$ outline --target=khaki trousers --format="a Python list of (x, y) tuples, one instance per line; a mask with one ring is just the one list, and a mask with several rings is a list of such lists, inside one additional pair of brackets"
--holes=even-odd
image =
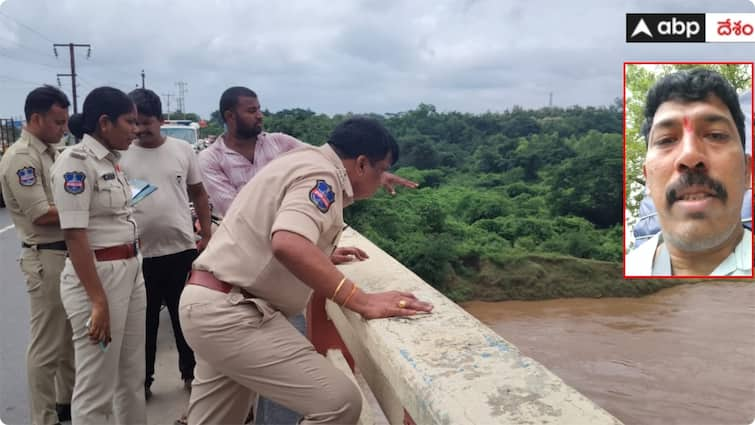
[(31, 423), (35, 425), (50, 425), (58, 422), (55, 403), (70, 404), (74, 383), (74, 353), (72, 340), (71, 327), (62, 304), (60, 290), (60, 277), (65, 261), (65, 251), (55, 250), (38, 250), (34, 248), (23, 248), (20, 260), (21, 269), (25, 277), (30, 301), (30, 340), (27, 352), (27, 373), (31, 418)]
[(357, 422), (361, 411), (361, 396), (354, 384), (313, 348), (310, 342), (279, 312), (273, 309), (263, 300), (246, 298), (235, 289), (228, 294), (195, 285), (186, 285), (182, 295), (179, 310), (180, 321), (187, 341), (195, 352), (197, 362), (190, 400), (188, 418), (189, 424), (242, 424), (256, 395), (260, 395), (300, 413), (303, 417), (301, 424), (352, 424)]
[(91, 314), (91, 303), (71, 263), (67, 259), (61, 278), (61, 296), (73, 330), (76, 365), (76, 379), (72, 402), (72, 425), (87, 424), (146, 424), (144, 389), (144, 375), (146, 295), (141, 269), (141, 256), (123, 260), (96, 262), (96, 268), (108, 301), (110, 317), (111, 342), (104, 353), (98, 345), (90, 341), (86, 324)]

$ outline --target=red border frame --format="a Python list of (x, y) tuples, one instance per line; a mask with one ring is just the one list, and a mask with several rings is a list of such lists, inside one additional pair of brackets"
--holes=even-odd
[[(694, 275), (674, 276), (627, 276), (626, 271), (626, 260), (627, 250), (626, 246), (627, 234), (626, 212), (627, 206), (627, 194), (626, 183), (627, 175), (626, 152), (626, 117), (627, 113), (626, 102), (626, 75), (627, 65), (667, 65), (686, 64), (693, 65), (697, 64), (702, 65), (749, 65), (751, 78), (751, 106), (752, 116), (750, 118), (750, 124), (752, 132), (750, 141), (753, 151), (753, 157), (755, 154), (755, 62), (749, 61), (736, 61), (724, 62), (702, 61), (678, 61), (656, 62), (626, 61), (623, 64), (623, 108), (622, 112), (623, 126), (623, 174), (622, 178), (623, 206), (622, 214), (623, 224), (622, 246), (623, 254), (623, 279), (684, 279), (688, 278), (707, 279), (714, 279), (718, 280), (725, 279), (747, 279), (749, 276), (698, 276)], [(751, 163), (751, 188), (755, 189), (755, 159)], [(751, 251), (751, 263), (755, 264), (755, 250)], [(755, 278), (755, 266), (749, 278), (751, 279)], [(753, 209), (755, 209), (755, 198), (753, 201)]]

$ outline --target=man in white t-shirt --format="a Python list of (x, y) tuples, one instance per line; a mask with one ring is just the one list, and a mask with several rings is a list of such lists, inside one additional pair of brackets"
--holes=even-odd
[[(179, 356), (179, 370), (186, 389), (190, 391), (195, 363), (194, 354), (183, 337), (178, 316), (178, 303), (192, 262), (209, 241), (211, 228), (208, 196), (202, 183), (202, 178), (195, 153), (187, 142), (160, 134), (162, 115), (160, 98), (151, 90), (137, 89), (128, 94), (137, 106), (138, 138), (122, 156), (121, 165), (129, 179), (141, 179), (156, 186), (157, 190), (135, 206), (135, 217), (138, 227), (143, 257), (143, 271), (147, 296), (146, 323), (146, 365), (145, 396), (148, 400), (151, 396), (150, 386), (153, 380), (160, 309), (163, 302), (168, 307)], [(201, 227), (200, 240), (196, 243), (189, 203), (193, 202)]]

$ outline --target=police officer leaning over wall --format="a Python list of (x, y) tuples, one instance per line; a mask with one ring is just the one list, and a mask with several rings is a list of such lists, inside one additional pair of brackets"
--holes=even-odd
[(361, 412), (360, 392), (347, 377), (315, 350), (312, 345), (286, 318), (302, 311), (313, 290), (325, 295), (341, 305), (357, 312), (367, 319), (411, 315), (432, 310), (432, 305), (415, 298), (411, 293), (395, 291), (365, 293), (334, 266), (329, 257), (338, 243), (343, 227), (343, 209), (355, 200), (371, 197), (380, 185), (382, 175), (398, 158), (398, 147), (395, 140), (377, 120), (355, 117), (338, 124), (327, 144), (320, 147), (304, 146), (281, 156), (260, 171), (238, 194), (208, 246), (195, 262), (180, 303), (180, 318), (185, 337), (198, 356), (190, 402), (188, 421), (192, 424), (243, 423), (255, 392), (303, 415), (302, 424), (347, 424), (356, 422)]
[(51, 85), (33, 89), (27, 96), (24, 108), (27, 122), (18, 141), (9, 148), (0, 162), (0, 183), (7, 206), (22, 245), (20, 265), (26, 281), (30, 302), (30, 339), (27, 351), (27, 374), (32, 425), (47, 425), (70, 419), (70, 403), (74, 380), (74, 361), (71, 328), (61, 301), (59, 278), (64, 265), (66, 248), (50, 186), (50, 169), (58, 154), (54, 145), (60, 141), (66, 129), (69, 101), (63, 92)]
[(72, 326), (76, 360), (76, 379), (72, 402), (72, 424), (146, 424), (144, 392), (144, 343), (146, 297), (137, 244), (137, 228), (132, 216), (130, 187), (118, 163), (120, 155), (117, 151), (127, 150), (136, 134), (136, 107), (124, 92), (110, 87), (100, 87), (90, 92), (84, 101), (83, 113), (72, 116), (69, 123), (70, 130), (82, 142), (65, 150), (53, 167), (52, 178), (53, 195), (59, 211), (60, 221), (69, 253), (61, 278), (61, 294), (64, 306)]

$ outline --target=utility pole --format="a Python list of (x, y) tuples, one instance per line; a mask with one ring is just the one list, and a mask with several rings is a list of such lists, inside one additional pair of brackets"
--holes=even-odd
[(73, 107), (74, 113), (78, 113), (77, 102), (76, 82), (75, 55), (75, 47), (88, 47), (87, 56), (88, 59), (91, 55), (91, 44), (78, 44), (74, 43), (60, 44), (53, 44), (55, 56), (58, 57), (57, 47), (69, 47), (70, 67), (70, 73), (66, 74), (57, 73), (58, 81), (60, 81), (58, 77), (64, 76), (71, 77), (72, 85), (72, 89)]
[(178, 95), (177, 100), (178, 106), (177, 110), (179, 110), (183, 113), (185, 113), (185, 94), (188, 90), (186, 87), (188, 83), (181, 81), (175, 83), (178, 88)]
[(143, 69), (141, 72), (142, 85), (142, 89), (146, 88), (145, 87), (145, 73)]
[(170, 119), (170, 98), (175, 95), (168, 93), (163, 93), (162, 96), (166, 98), (166, 109), (167, 119)]
[(550, 92), (549, 97), (549, 107), (552, 107), (553, 103), (553, 92)]

